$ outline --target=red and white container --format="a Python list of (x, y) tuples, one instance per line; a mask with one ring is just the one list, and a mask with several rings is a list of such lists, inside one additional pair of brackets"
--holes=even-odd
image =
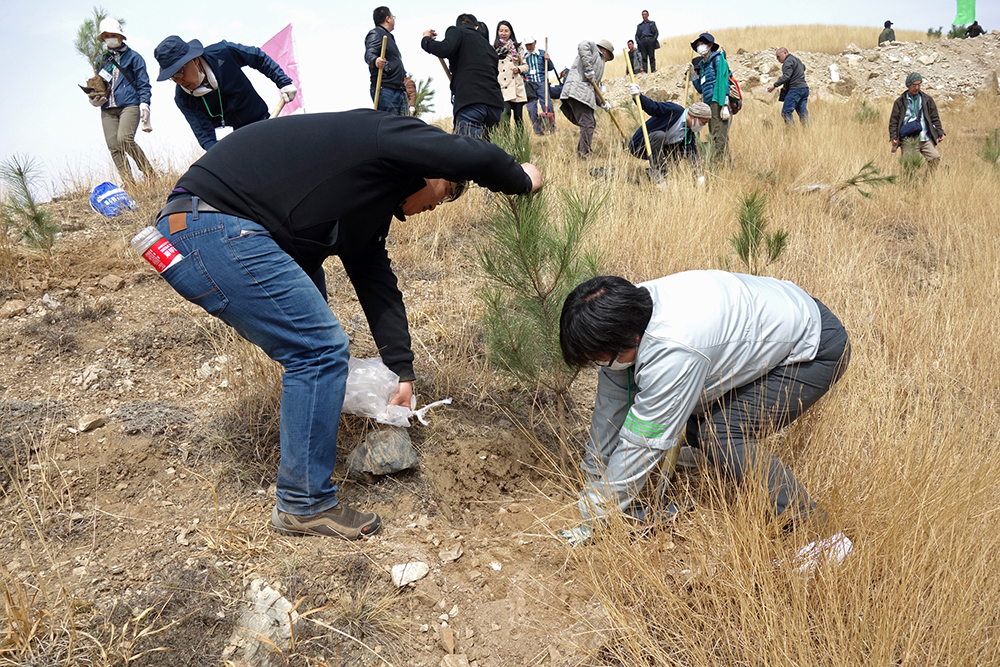
[(147, 226), (131, 240), (132, 247), (138, 253), (160, 274), (184, 258), (171, 243), (153, 226)]

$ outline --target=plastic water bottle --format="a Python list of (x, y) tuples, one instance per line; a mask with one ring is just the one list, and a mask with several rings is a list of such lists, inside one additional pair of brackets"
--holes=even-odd
[(131, 241), (132, 248), (138, 253), (159, 273), (181, 261), (183, 257), (171, 243), (153, 226), (148, 226), (135, 235)]

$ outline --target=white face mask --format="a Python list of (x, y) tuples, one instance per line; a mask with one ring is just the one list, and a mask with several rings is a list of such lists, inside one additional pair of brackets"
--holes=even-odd
[(187, 92), (195, 97), (200, 97), (212, 92), (213, 89), (209, 86), (204, 84), (206, 79), (206, 75), (204, 71), (199, 71), (199, 82), (193, 90), (189, 90), (183, 87)]
[(116, 49), (120, 47), (122, 43), (121, 40), (116, 37), (109, 37), (104, 40), (106, 46), (110, 49)]
[(709, 45), (702, 44), (697, 47), (696, 52), (702, 56), (706, 56), (709, 52)]
[(627, 369), (631, 367), (635, 364), (634, 358), (631, 362), (619, 362), (616, 360), (607, 366), (610, 371), (611, 370), (619, 371)]

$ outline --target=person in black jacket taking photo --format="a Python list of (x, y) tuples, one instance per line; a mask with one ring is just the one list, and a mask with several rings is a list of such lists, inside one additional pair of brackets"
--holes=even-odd
[(250, 125), (234, 133), (205, 154), (180, 179), (157, 217), (157, 228), (184, 258), (160, 274), (179, 294), (225, 322), (284, 368), (280, 417), (280, 458), (271, 526), (281, 533), (359, 538), (376, 532), (382, 522), (377, 514), (359, 512), (340, 503), (331, 477), (337, 457), (337, 435), (348, 370), (348, 338), (328, 305), (323, 261), (337, 254), (364, 311), (383, 362), (399, 377), (398, 390), (390, 404), (411, 407), (415, 372), (405, 309), (385, 242), (394, 218), (401, 221), (459, 197), (469, 179), (493, 191), (524, 195), (541, 187), (541, 175), (532, 164), (521, 164), (497, 146), (481, 140), (449, 134), (418, 119), (363, 109), (345, 112), (295, 115)]
[(443, 40), (436, 41), (437, 32), (432, 29), (424, 31), (421, 46), (427, 52), (440, 58), (447, 58), (450, 66), (453, 107), (453, 125), (455, 133), (482, 138), (500, 122), (504, 104), (503, 95), (498, 81), (499, 67), (499, 56), (490, 43), (484, 29), (473, 14), (460, 14), (456, 21), (456, 25), (447, 29)]

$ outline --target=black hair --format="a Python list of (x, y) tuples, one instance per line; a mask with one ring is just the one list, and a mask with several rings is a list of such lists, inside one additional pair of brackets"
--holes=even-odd
[(631, 40), (627, 40), (627, 44), (632, 44), (634, 43), (633, 40), (629, 39)]
[(507, 20), (502, 20), (498, 22), (496, 29), (497, 35), (493, 45), (496, 50), (500, 46), (498, 33), (501, 26), (506, 26), (511, 32), (510, 39), (514, 44), (515, 48), (519, 49), (521, 45), (516, 39), (514, 30), (511, 24)]
[(651, 318), (653, 306), (652, 298), (648, 290), (636, 286), (619, 276), (598, 276), (578, 285), (570, 294), (564, 303), (560, 320), (560, 345), (564, 360), (570, 365), (581, 366), (600, 356), (608, 356), (613, 359), (626, 350), (636, 347)]
[(376, 8), (373, 12), (373, 19), (376, 26), (381, 26), (392, 14), (389, 8), (384, 6), (381, 6)]
[(463, 13), (458, 16), (456, 20), (456, 26), (460, 26), (469, 25), (476, 26), (480, 23), (473, 14), (467, 14)]

